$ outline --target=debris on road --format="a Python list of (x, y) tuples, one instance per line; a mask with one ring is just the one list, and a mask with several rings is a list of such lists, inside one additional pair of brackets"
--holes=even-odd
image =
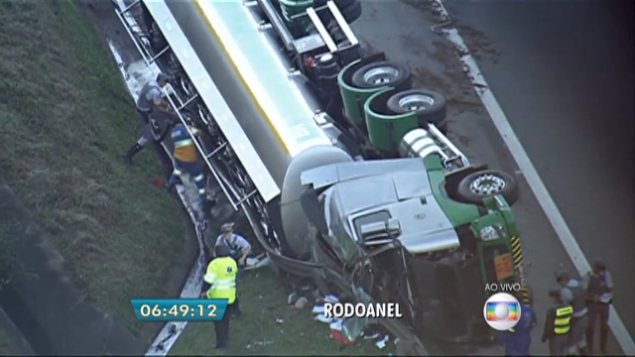
[(308, 303), (308, 299), (304, 297), (301, 297), (295, 302), (294, 307), (297, 309), (301, 309), (305, 307)]

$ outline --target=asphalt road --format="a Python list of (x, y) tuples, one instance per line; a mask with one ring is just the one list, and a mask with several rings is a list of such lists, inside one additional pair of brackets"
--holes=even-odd
[[(479, 61), (480, 67), (517, 135), (534, 164), (586, 256), (590, 259), (601, 257), (608, 261), (609, 267), (614, 273), (617, 295), (615, 306), (631, 335), (635, 336), (635, 240), (634, 145), (634, 64), (633, 1), (604, 1), (460, 2), (446, 3), (460, 23), (484, 34), (498, 54), (493, 60)], [(476, 40), (466, 36), (467, 46), (477, 45)]]
[[(605, 2), (555, 2), (455, 1), (445, 4), (459, 24), (459, 30), (471, 50), (476, 53), (477, 60), (491, 89), (587, 259), (605, 258), (615, 278), (617, 298), (614, 305), (631, 335), (635, 335), (635, 310), (631, 304), (635, 299), (635, 250), (633, 158), (633, 46), (631, 18), (623, 17), (634, 12)], [(385, 51), (391, 59), (411, 65), (421, 85), (444, 93), (449, 99), (450, 128), (454, 138), (472, 159), (489, 163), (493, 167), (515, 172), (518, 168), (461, 70), (448, 45), (430, 30), (432, 16), (422, 3), (412, 2), (419, 12), (405, 3), (367, 2), (364, 7), (364, 16), (353, 25), (357, 34), (374, 51)], [(544, 314), (551, 303), (545, 292), (556, 286), (554, 272), (561, 267), (576, 272), (560, 240), (523, 178), (520, 174), (521, 201), (514, 207), (522, 237), (529, 280), (534, 290), (539, 326), (534, 332), (533, 354), (547, 354), (546, 345), (539, 343)], [(616, 342), (611, 340), (610, 352), (617, 354), (621, 351)]]
[[(616, 25), (614, 14), (631, 11), (616, 8), (596, 9), (590, 6), (583, 11), (572, 5), (554, 5), (543, 1), (526, 5), (517, 3), (509, 4), (501, 0), (491, 3), (463, 1), (450, 8), (465, 27), (460, 30), (472, 50), (476, 50), (478, 62), (509, 120), (585, 254), (590, 260), (599, 255), (606, 259), (615, 276), (617, 291), (616, 308), (633, 335), (635, 328), (635, 313), (629, 303), (635, 300), (634, 280), (635, 262), (633, 219), (635, 215), (633, 200), (633, 53), (632, 40), (614, 34), (632, 33), (632, 29)], [(462, 71), (449, 45), (429, 29), (434, 23), (428, 9), (415, 8), (401, 2), (364, 2), (364, 15), (353, 26), (356, 33), (368, 46), (369, 51), (385, 51), (391, 59), (408, 64), (413, 70), (420, 85), (442, 92), (448, 97), (451, 136), (473, 161), (487, 162), (492, 167), (517, 172), (518, 168)], [(563, 246), (522, 175), (518, 175), (522, 198), (514, 207), (523, 242), (527, 276), (535, 292), (535, 305), (540, 323), (550, 302), (545, 292), (555, 286), (554, 272), (561, 267), (576, 271)], [(542, 325), (535, 329), (532, 354), (547, 354), (546, 346), (539, 342)], [(494, 354), (502, 351), (481, 349), (475, 353)], [(612, 340), (610, 352), (619, 353), (619, 346)], [(428, 2), (411, 0), (418, 8)]]

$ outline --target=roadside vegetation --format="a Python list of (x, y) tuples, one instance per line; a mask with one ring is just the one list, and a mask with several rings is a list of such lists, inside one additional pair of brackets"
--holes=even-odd
[[(5, 149), (0, 152), (0, 183), (6, 183), (15, 190), (65, 259), (65, 269), (72, 277), (74, 283), (88, 294), (88, 298), (117, 318), (134, 333), (148, 343), (154, 336), (156, 325), (138, 322), (130, 304), (130, 298), (155, 298), (174, 297), (182, 282), (174, 279), (174, 269), (190, 270), (194, 256), (186, 248), (194, 243), (190, 222), (183, 216), (180, 202), (146, 181), (160, 175), (159, 165), (151, 150), (139, 154), (132, 169), (123, 165), (121, 155), (136, 138), (138, 131), (132, 99), (126, 90), (113, 60), (78, 3), (70, 0), (0, 2), (0, 18), (3, 30), (0, 41), (0, 139)], [(288, 290), (268, 268), (247, 273), (241, 285), (241, 305), (245, 316), (232, 323), (230, 352), (245, 355), (259, 354), (288, 355), (386, 354), (390, 348), (381, 351), (370, 342), (344, 348), (331, 339), (328, 325), (313, 320), (311, 302), (302, 310), (287, 305)], [(214, 355), (213, 323), (190, 323), (170, 354), (177, 355)], [(0, 244), (3, 278), (8, 279), (20, 265), (13, 258), (20, 241), (2, 240)], [(12, 354), (10, 340), (0, 330), (0, 354)], [(249, 236), (248, 226), (241, 224), (240, 232)]]
[(7, 356), (20, 355), (21, 351), (16, 342), (13, 338), (8, 331), (0, 327), (0, 355)]
[[(83, 13), (80, 4), (69, 0), (47, 1), (16, 1), (0, 2), (0, 22), (3, 30), (0, 40), (0, 139), (4, 148), (0, 153), (0, 181), (12, 187), (47, 232), (54, 245), (65, 258), (65, 269), (70, 273), (75, 284), (87, 293), (89, 298), (106, 311), (115, 316), (134, 333), (140, 334), (143, 324), (138, 322), (130, 304), (130, 298), (166, 297), (170, 295), (168, 280), (172, 269), (180, 264), (189, 268), (192, 259), (180, 256), (188, 237), (188, 221), (180, 218), (182, 209), (177, 200), (151, 185), (145, 180), (159, 175), (159, 165), (151, 150), (140, 154), (133, 169), (123, 165), (121, 155), (135, 139), (138, 132), (132, 101), (109, 54), (104, 48), (95, 30)], [(13, 256), (10, 251), (17, 243), (5, 241), (0, 247), (2, 259)], [(19, 264), (5, 262), (6, 267), (19, 268)], [(153, 331), (142, 338), (147, 341), (152, 337)]]
[[(297, 309), (292, 305), (287, 304), (289, 294), (293, 291), (268, 266), (257, 270), (247, 271), (239, 285), (240, 306), (243, 313), (241, 318), (230, 322), (230, 340), (226, 355), (270, 355), (274, 356), (287, 355), (386, 355), (394, 350), (394, 344), (390, 341), (382, 351), (376, 347), (373, 340), (364, 341), (360, 339), (354, 346), (342, 346), (331, 338), (329, 324), (317, 321), (312, 311), (314, 305), (312, 300), (302, 309)], [(218, 353), (214, 348), (214, 327), (212, 322), (190, 322), (170, 352), (170, 355), (214, 355)], [(249, 225), (241, 221), (236, 228), (236, 232), (251, 238)]]

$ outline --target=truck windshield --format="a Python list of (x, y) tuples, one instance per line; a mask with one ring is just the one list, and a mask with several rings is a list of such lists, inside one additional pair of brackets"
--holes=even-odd
[(322, 203), (324, 208), (328, 226), (329, 233), (327, 237), (331, 247), (338, 257), (344, 261), (348, 261), (355, 258), (359, 249), (354, 239), (346, 228), (345, 218), (341, 216), (341, 213), (337, 206), (337, 202), (332, 195), (325, 195), (324, 201)]

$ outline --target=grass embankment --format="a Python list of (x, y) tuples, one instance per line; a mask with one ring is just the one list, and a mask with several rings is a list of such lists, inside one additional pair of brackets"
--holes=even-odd
[(12, 336), (9, 335), (9, 332), (1, 328), (0, 329), (0, 355), (4, 356), (8, 356), (21, 355), (22, 352), (16, 343)]
[(0, 179), (12, 187), (48, 233), (54, 245), (65, 258), (65, 267), (78, 287), (82, 288), (97, 305), (115, 316), (134, 332), (139, 333), (142, 323), (137, 322), (130, 303), (131, 298), (165, 297), (170, 270), (177, 264), (192, 264), (178, 260), (189, 228), (187, 221), (180, 218), (182, 209), (178, 202), (147, 182), (146, 178), (159, 175), (159, 166), (151, 150), (140, 154), (133, 169), (123, 165), (121, 155), (137, 137), (138, 130), (131, 98), (123, 85), (115, 64), (77, 2), (76, 1), (4, 1), (0, 3), (0, 20), (2, 31), (0, 38), (0, 137), (3, 148), (0, 152)]
[[(229, 347), (225, 354), (236, 355), (271, 355), (275, 356), (286, 355), (386, 355), (394, 350), (394, 345), (391, 341), (383, 351), (374, 346), (374, 341), (359, 341), (356, 345), (345, 347), (338, 344), (330, 336), (329, 325), (315, 320), (311, 311), (313, 307), (311, 299), (304, 309), (297, 309), (287, 304), (288, 294), (292, 291), (290, 287), (286, 287), (270, 269), (266, 268), (246, 272), (239, 286), (241, 308), (243, 315), (239, 320), (231, 321)], [(170, 352), (170, 355), (216, 355), (217, 351), (213, 349), (215, 341), (213, 322), (190, 322)], [(239, 233), (243, 233), (249, 238), (250, 228), (245, 222), (239, 222), (235, 230)]]
[[(51, 1), (7, 1), (0, 3), (0, 19), (4, 33), (0, 37), (0, 140), (6, 149), (0, 152), (0, 180), (10, 184), (33, 213), (65, 258), (66, 269), (72, 274), (75, 283), (83, 288), (98, 305), (116, 316), (133, 331), (139, 332), (142, 324), (136, 321), (129, 298), (166, 297), (166, 285), (170, 269), (177, 264), (191, 265), (191, 260), (177, 261), (188, 229), (187, 221), (178, 219), (181, 208), (178, 202), (147, 183), (145, 179), (159, 174), (158, 164), (150, 151), (140, 154), (133, 169), (123, 166), (119, 157), (137, 137), (138, 129), (133, 114), (133, 103), (123, 85), (109, 53), (102, 46), (98, 36), (75, 2)], [(385, 354), (371, 343), (342, 349), (330, 339), (328, 325), (313, 321), (310, 305), (300, 311), (286, 305), (287, 292), (267, 269), (247, 273), (241, 286), (243, 318), (232, 323), (230, 351), (242, 354)], [(213, 325), (209, 323), (191, 323), (174, 348), (172, 354), (203, 355), (213, 354)]]
[[(240, 284), (242, 318), (231, 322), (230, 331), (230, 341), (227, 354), (238, 355), (271, 355), (275, 356), (286, 355), (386, 355), (392, 350), (392, 343), (388, 343), (386, 350), (380, 350), (374, 345), (374, 341), (359, 341), (355, 346), (343, 347), (336, 343), (330, 336), (329, 325), (315, 320), (311, 312), (313, 305), (309, 304), (303, 309), (299, 310), (287, 304), (288, 291), (284, 291), (279, 281), (269, 269), (263, 268), (260, 270), (247, 272)], [(191, 322), (188, 326), (171, 351), (170, 355), (215, 355), (214, 344), (214, 327), (212, 322)]]

